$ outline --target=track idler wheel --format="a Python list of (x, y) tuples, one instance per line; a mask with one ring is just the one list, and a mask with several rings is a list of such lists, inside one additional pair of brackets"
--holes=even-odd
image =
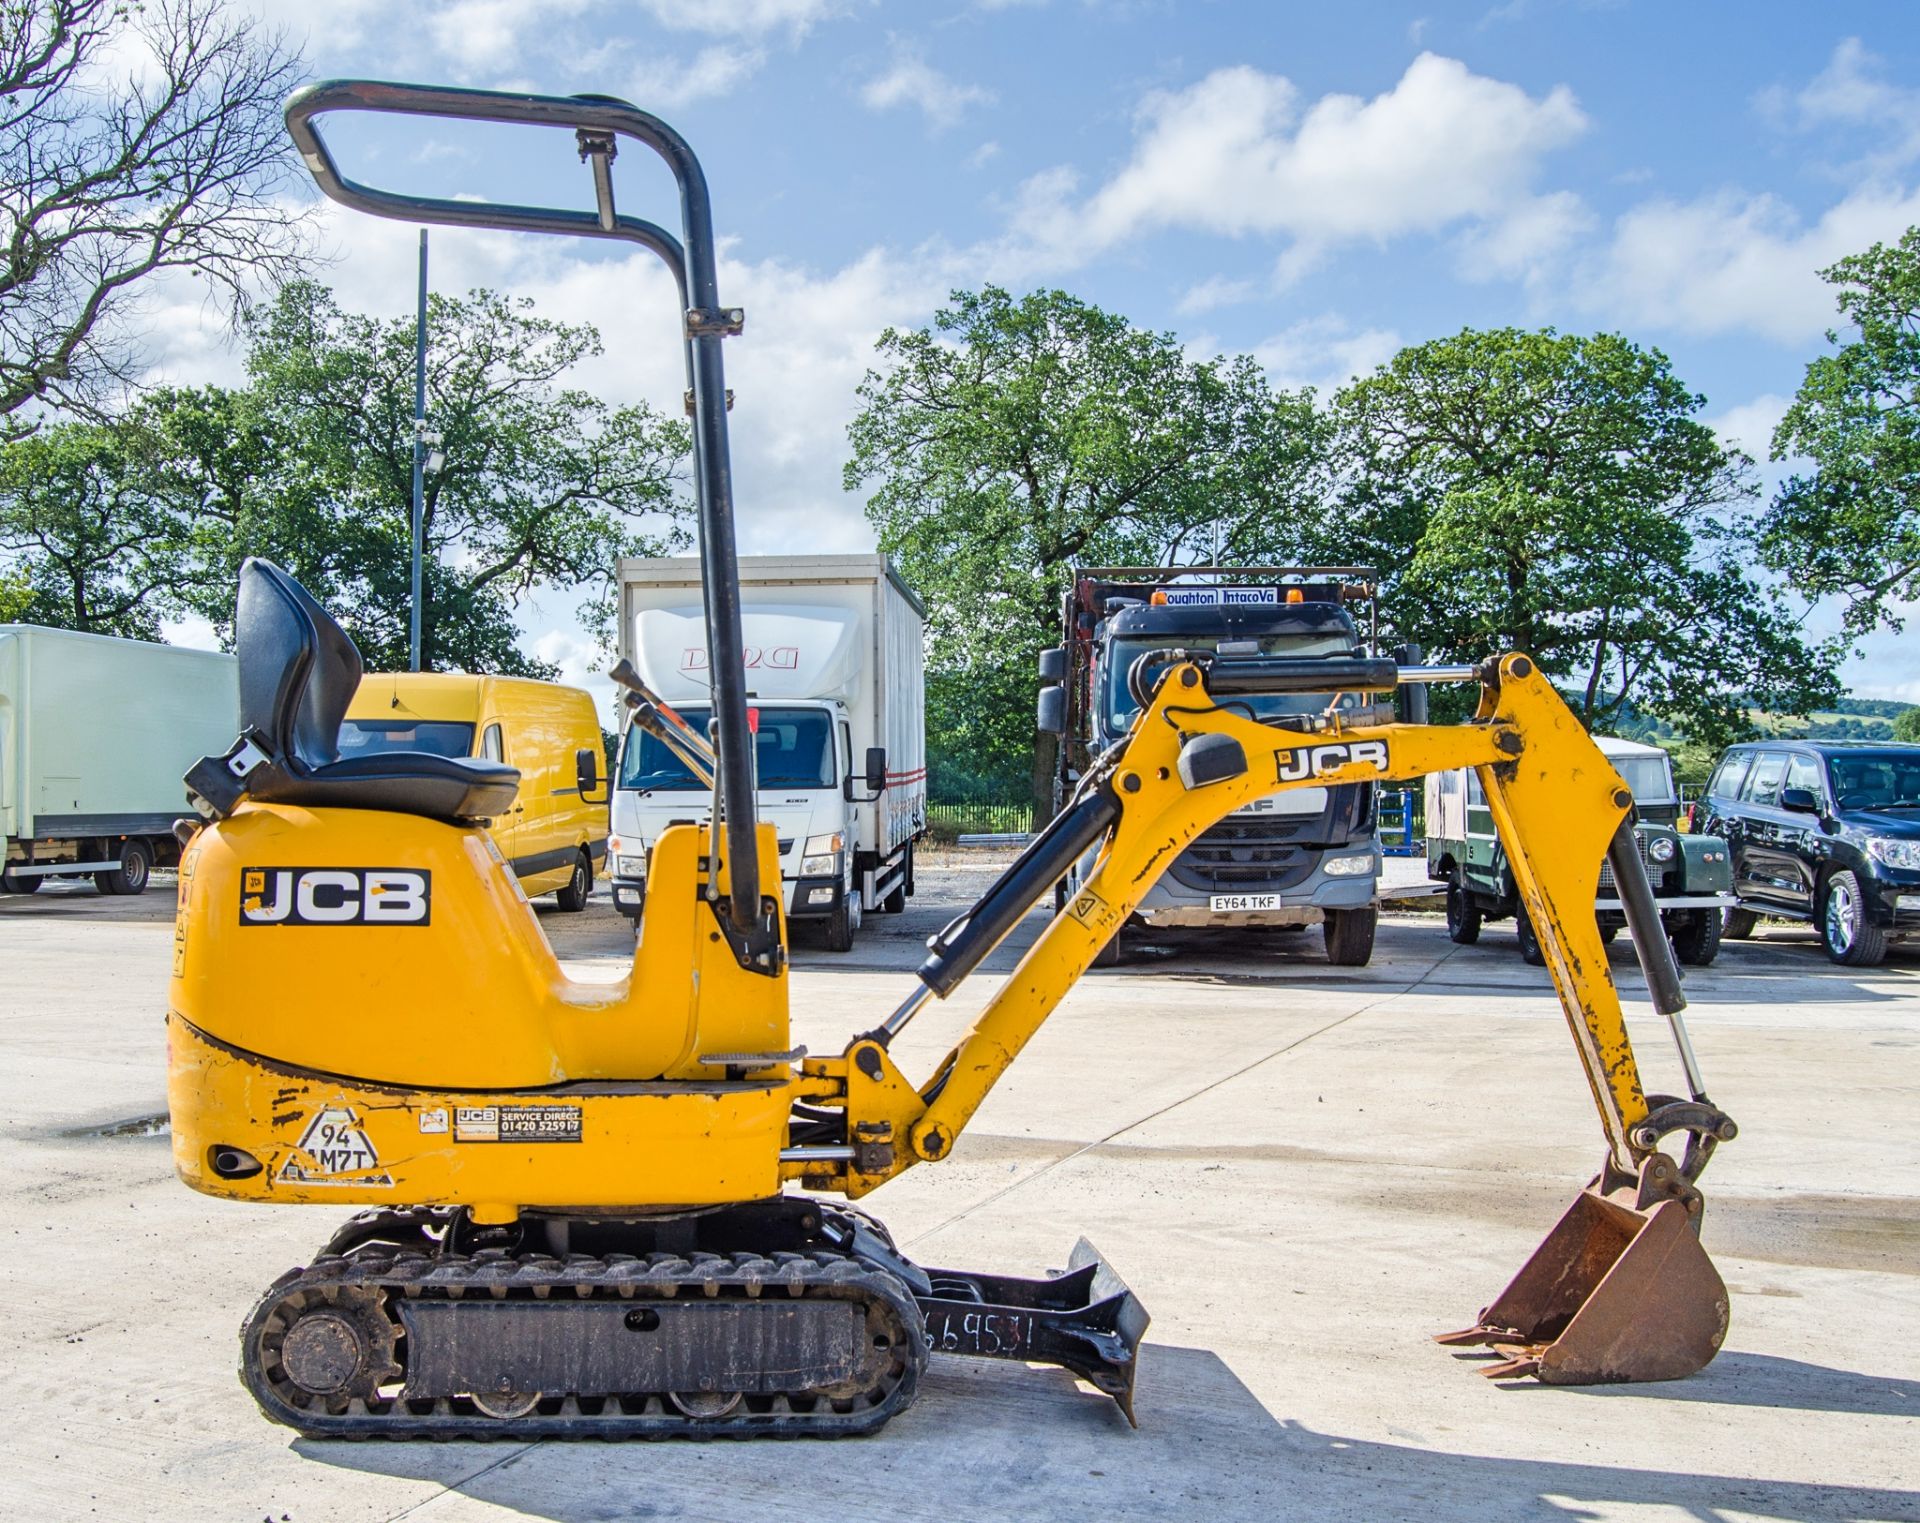
[[(347, 1411), (353, 1402), (378, 1403), (381, 1385), (398, 1380), (401, 1373), (395, 1357), (399, 1332), (384, 1312), (380, 1291), (357, 1287), (330, 1287), (331, 1293), (300, 1291), (283, 1299), (270, 1293), (251, 1319), (245, 1333), (257, 1371), (280, 1399), (300, 1410)], [(255, 1373), (243, 1367), (243, 1378)]]
[(1642, 1164), (1639, 1180), (1607, 1191), (1599, 1179), (1581, 1193), (1511, 1283), (1469, 1329), (1439, 1336), (1442, 1345), (1489, 1347), (1500, 1358), (1481, 1372), (1493, 1380), (1535, 1377), (1547, 1384), (1576, 1385), (1669, 1380), (1692, 1375), (1716, 1357), (1728, 1327), (1728, 1291), (1698, 1240), (1699, 1193), (1666, 1155), (1655, 1153)]

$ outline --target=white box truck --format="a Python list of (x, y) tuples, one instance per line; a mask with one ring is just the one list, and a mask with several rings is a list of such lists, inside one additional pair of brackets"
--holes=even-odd
[[(927, 788), (924, 732), (923, 607), (883, 555), (743, 556), (739, 563), (750, 724), (754, 726), (759, 818), (777, 827), (786, 915), (793, 921), (822, 923), (830, 949), (848, 951), (866, 911), (900, 912), (914, 889), (914, 844), (926, 829)], [(690, 557), (620, 561), (619, 649), (654, 692), (704, 736), (710, 718), (707, 640), (698, 561)], [(658, 740), (630, 724), (624, 736), (612, 803), (609, 851), (614, 905), (638, 923), (644, 900), (647, 851), (668, 824), (711, 820), (710, 791)]]
[(8, 893), (32, 893), (50, 876), (91, 875), (102, 893), (133, 894), (144, 891), (151, 870), (178, 861), (175, 821), (196, 818), (187, 803), (183, 775), (199, 757), (225, 752), (238, 730), (237, 665), (232, 655), (25, 625), (0, 625), (0, 821), (7, 845), (2, 885)]

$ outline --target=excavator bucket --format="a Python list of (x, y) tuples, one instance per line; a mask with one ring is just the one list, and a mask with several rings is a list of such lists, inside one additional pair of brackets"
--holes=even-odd
[(1727, 1330), (1729, 1303), (1724, 1284), (1702, 1247), (1685, 1201), (1669, 1197), (1640, 1210), (1589, 1186), (1578, 1197), (1514, 1279), (1471, 1328), (1438, 1337), (1443, 1345), (1489, 1346), (1501, 1358), (1481, 1372), (1493, 1380), (1534, 1376), (1546, 1384), (1573, 1385), (1669, 1380), (1691, 1375), (1714, 1359)]

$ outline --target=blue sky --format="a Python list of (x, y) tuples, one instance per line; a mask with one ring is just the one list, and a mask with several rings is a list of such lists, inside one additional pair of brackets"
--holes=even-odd
[[(1614, 329), (1666, 351), (1723, 432), (1758, 456), (1834, 313), (1816, 269), (1920, 220), (1920, 24), (1911, 5), (1527, 0), (1461, 5), (1177, 3), (1148, 0), (979, 0), (915, 5), (846, 0), (250, 0), (250, 7), (303, 43), (312, 72), (625, 96), (674, 122), (705, 161), (723, 245), (722, 298), (747, 309), (747, 333), (728, 346), (743, 545), (758, 552), (869, 548), (870, 530), (840, 487), (845, 425), (879, 328), (924, 323), (950, 288), (1059, 286), (1208, 354), (1252, 352), (1279, 383), (1331, 387), (1415, 341), (1475, 324)], [(549, 315), (597, 322), (610, 350), (579, 377), (611, 397), (677, 407), (680, 385), (673, 296), (649, 255), (619, 247), (447, 230), (433, 233), (436, 289), (486, 284), (531, 295)], [(349, 172), (396, 188), (589, 205), (590, 189), (566, 136), (342, 120), (329, 134)], [(348, 306), (395, 313), (411, 306), (413, 232), (326, 208), (321, 220), (334, 283)], [(213, 379), (235, 373), (218, 317), (185, 299), (155, 308), (156, 374)], [(1920, 700), (1920, 641), (1881, 637), (1845, 673), (1857, 693)], [(588, 646), (571, 628), (572, 596), (548, 593), (524, 612), (528, 644), (582, 678)], [(672, 222), (667, 178), (630, 151), (615, 170), (622, 208)]]

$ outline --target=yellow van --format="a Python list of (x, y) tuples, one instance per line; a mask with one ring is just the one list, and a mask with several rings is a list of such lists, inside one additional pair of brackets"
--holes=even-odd
[(478, 756), (501, 761), (521, 771), (519, 790), (512, 808), (491, 822), (490, 833), (529, 896), (554, 891), (561, 910), (584, 910), (597, 867), (604, 861), (608, 829), (607, 778), (603, 740), (591, 695), (577, 688), (525, 678), (432, 673), (364, 674), (342, 726), (338, 747), (343, 758), (392, 751), (426, 751), (448, 756)]

